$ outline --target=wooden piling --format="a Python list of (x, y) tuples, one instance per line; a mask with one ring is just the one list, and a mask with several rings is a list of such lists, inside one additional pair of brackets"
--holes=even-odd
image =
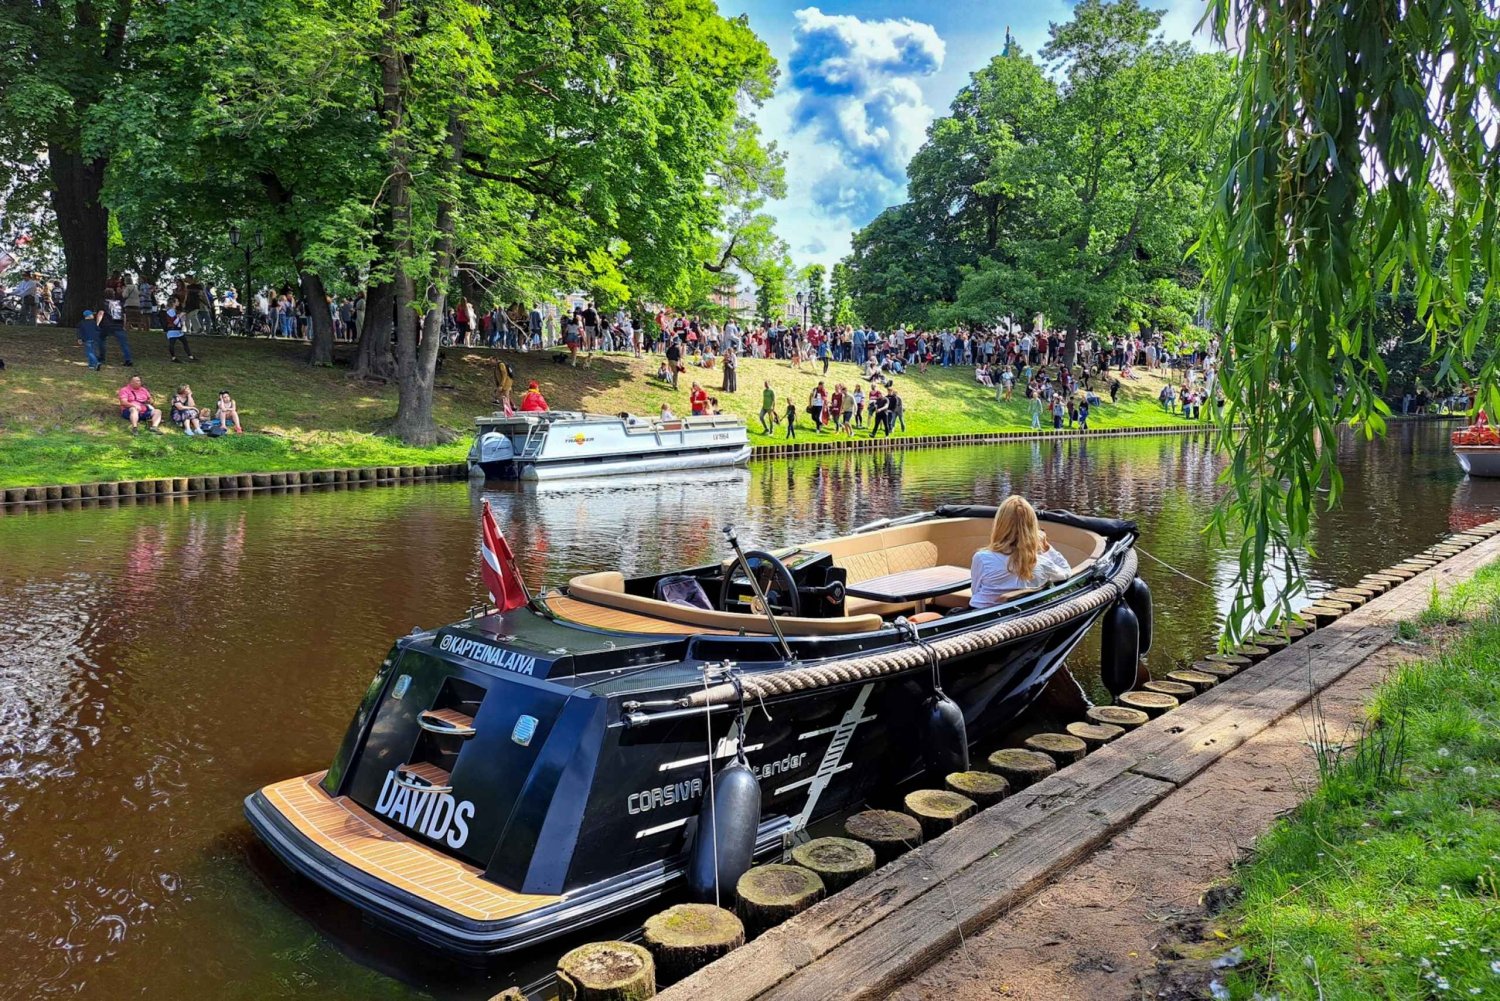
[(757, 935), (815, 904), (825, 896), (825, 889), (820, 877), (808, 869), (794, 865), (772, 864), (753, 868), (742, 876), (737, 884), (738, 912), (750, 935)]
[(1086, 714), (1087, 720), (1098, 724), (1119, 726), (1128, 731), (1143, 725), (1151, 719), (1145, 712), (1120, 705), (1090, 707)]
[(1169, 672), (1166, 677), (1170, 680), (1190, 685), (1198, 692), (1205, 691), (1217, 684), (1219, 679), (1214, 675), (1201, 671), (1189, 669), (1185, 669), (1177, 671)]
[(877, 860), (874, 850), (862, 842), (848, 838), (824, 837), (812, 840), (793, 849), (791, 856), (794, 863), (810, 870), (818, 875), (829, 893), (835, 892), (875, 870)]
[(907, 812), (916, 817), (922, 827), (924, 838), (933, 838), (955, 827), (977, 811), (977, 804), (966, 796), (947, 790), (922, 789), (914, 791), (906, 795), (904, 802)]
[(1155, 679), (1148, 682), (1142, 687), (1144, 691), (1168, 696), (1176, 699), (1180, 702), (1188, 700), (1194, 697), (1198, 691), (1192, 684), (1170, 679)]
[(1080, 739), (1091, 749), (1101, 747), (1123, 735), (1126, 731), (1118, 725), (1092, 723), (1079, 721), (1070, 723), (1065, 727), (1069, 734)]
[(952, 772), (944, 778), (948, 789), (972, 800), (981, 808), (989, 806), (1001, 801), (1009, 791), (1009, 784), (1005, 777), (994, 773), (982, 771)]
[(846, 819), (844, 826), (845, 833), (851, 838), (866, 844), (874, 850), (879, 864), (889, 862), (911, 848), (921, 844), (923, 839), (921, 826), (915, 818), (903, 813), (887, 810), (865, 810)]
[(667, 983), (679, 980), (744, 944), (745, 928), (740, 919), (731, 911), (708, 904), (686, 903), (676, 905), (647, 919), (644, 926), (642, 940), (654, 960), (660, 978)]
[(557, 980), (560, 1001), (643, 1001), (656, 995), (655, 966), (651, 953), (643, 946), (622, 942), (598, 942), (581, 946), (564, 955), (557, 963)]
[(1005, 777), (1014, 790), (1023, 789), (1045, 778), (1057, 770), (1057, 765), (1052, 757), (1042, 752), (1024, 749), (1008, 748), (995, 751), (987, 759), (989, 769)]
[(1081, 760), (1087, 752), (1087, 743), (1080, 738), (1069, 734), (1049, 733), (1039, 733), (1026, 738), (1023, 743), (1027, 749), (1046, 754), (1054, 760), (1059, 767)]
[(1124, 706), (1142, 711), (1152, 717), (1158, 716), (1178, 707), (1180, 703), (1177, 698), (1156, 692), (1136, 690), (1124, 693), (1118, 697), (1117, 702)]

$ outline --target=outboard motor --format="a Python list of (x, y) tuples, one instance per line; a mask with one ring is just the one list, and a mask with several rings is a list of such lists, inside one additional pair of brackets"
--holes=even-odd
[(1140, 656), (1140, 624), (1135, 613), (1125, 601), (1118, 601), (1104, 613), (1101, 635), (1101, 677), (1110, 694), (1117, 696), (1134, 687)]
[(760, 821), (761, 793), (759, 782), (742, 753), (714, 776), (713, 794), (704, 800), (687, 864), (687, 879), (690, 896), (696, 902), (714, 902), (726, 893), (732, 895), (740, 877), (751, 868)]
[(1126, 590), (1124, 598), (1137, 618), (1139, 626), (1139, 653), (1143, 656), (1149, 653), (1152, 645), (1153, 629), (1153, 606), (1150, 588), (1142, 578), (1136, 576)]
[(472, 463), (496, 472), (507, 471), (514, 459), (515, 453), (512, 443), (508, 436), (494, 431), (489, 431), (479, 436), (471, 450), (470, 459)]
[(920, 737), (924, 763), (929, 778), (940, 787), (948, 773), (969, 771), (969, 752), (965, 722), (961, 708), (939, 688), (935, 688), (924, 704), (919, 716)]

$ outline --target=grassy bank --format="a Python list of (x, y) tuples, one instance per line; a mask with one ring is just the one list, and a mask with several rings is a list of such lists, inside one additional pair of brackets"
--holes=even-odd
[(1235, 998), (1336, 999), (1469, 997), (1500, 998), (1500, 565), (1492, 565), (1401, 631), (1425, 646), (1422, 659), (1402, 667), (1378, 690), (1371, 710), (1375, 727), (1357, 749), (1326, 757), (1321, 786), (1299, 809), (1260, 840), (1251, 861), (1236, 874), (1244, 896), (1236, 914), (1247, 962), (1225, 981)]
[[(804, 418), (806, 400), (817, 381), (853, 383), (859, 373), (853, 364), (834, 364), (825, 378), (814, 363), (794, 372), (786, 362), (749, 359), (741, 361), (738, 394), (720, 393), (721, 371), (691, 369), (675, 392), (653, 378), (659, 360), (604, 355), (578, 370), (553, 363), (551, 353), (525, 354), (461, 348), (447, 349), (437, 381), (436, 418), (456, 440), (430, 449), (412, 449), (379, 433), (396, 408), (395, 386), (352, 379), (344, 368), (313, 369), (304, 365), (305, 345), (261, 340), (199, 339), (197, 364), (169, 364), (160, 332), (134, 337), (135, 368), (122, 368), (116, 345), (108, 344), (111, 363), (100, 373), (89, 372), (70, 330), (0, 327), (0, 357), (8, 366), (0, 375), (0, 487), (199, 474), (446, 462), (462, 460), (474, 416), (493, 410), (494, 365), (501, 356), (514, 367), (520, 387), (536, 378), (553, 408), (655, 415), (666, 402), (679, 414), (686, 412), (688, 383), (697, 377), (726, 411), (746, 417), (756, 444), (785, 441), (784, 434), (762, 435), (757, 418), (763, 381), (770, 380), (781, 409), (790, 397), (799, 409), (799, 441), (815, 435)], [(894, 380), (906, 401), (907, 435), (965, 434), (1030, 427), (1027, 401), (997, 402), (994, 392), (974, 383), (972, 369), (934, 369)], [(138, 374), (163, 403), (181, 381), (190, 382), (200, 403), (210, 402), (221, 387), (233, 391), (252, 433), (231, 438), (208, 439), (128, 433), (113, 395), (130, 374)], [(1097, 407), (1090, 421), (1095, 428), (1140, 427), (1183, 422), (1163, 412), (1156, 400), (1162, 382), (1146, 375), (1123, 386), (1118, 403)]]

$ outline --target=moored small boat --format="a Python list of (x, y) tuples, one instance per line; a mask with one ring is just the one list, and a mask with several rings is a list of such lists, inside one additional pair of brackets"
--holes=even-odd
[(1137, 578), (1134, 523), (1042, 511), (1042, 528), (1073, 569), (1067, 580), (1009, 595), (995, 608), (969, 609), (966, 566), (988, 537), (995, 508), (949, 507), (868, 525), (850, 535), (768, 552), (734, 550), (723, 563), (628, 579), (609, 569), (574, 577), (567, 586), (453, 624), (400, 638), (375, 674), (328, 769), (268, 785), (246, 799), (246, 813), (257, 833), (290, 866), (382, 922), (446, 951), (478, 956), (514, 951), (641, 905), (684, 883), (699, 898), (733, 882), (751, 860), (780, 856), (790, 835), (920, 773), (965, 770), (969, 745), (992, 737), (1033, 700), (1094, 623), (1103, 620), (1106, 680), (1128, 687), (1150, 635), (1150, 594)]
[(557, 411), (489, 414), (476, 420), (476, 438), (468, 456), (471, 470), (489, 479), (515, 479), (538, 480), (723, 467), (744, 464), (751, 454), (744, 419), (724, 415), (667, 419)]
[(1467, 474), (1478, 477), (1500, 477), (1500, 433), (1488, 423), (1485, 413), (1481, 410), (1475, 423), (1465, 428), (1451, 432), (1451, 446), (1460, 465)]

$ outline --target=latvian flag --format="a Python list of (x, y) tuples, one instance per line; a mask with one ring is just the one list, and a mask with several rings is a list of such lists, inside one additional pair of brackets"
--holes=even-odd
[(514, 555), (500, 530), (489, 502), (485, 498), (482, 511), (482, 575), (488, 591), (498, 611), (504, 612), (529, 604), (530, 597), (515, 565)]

